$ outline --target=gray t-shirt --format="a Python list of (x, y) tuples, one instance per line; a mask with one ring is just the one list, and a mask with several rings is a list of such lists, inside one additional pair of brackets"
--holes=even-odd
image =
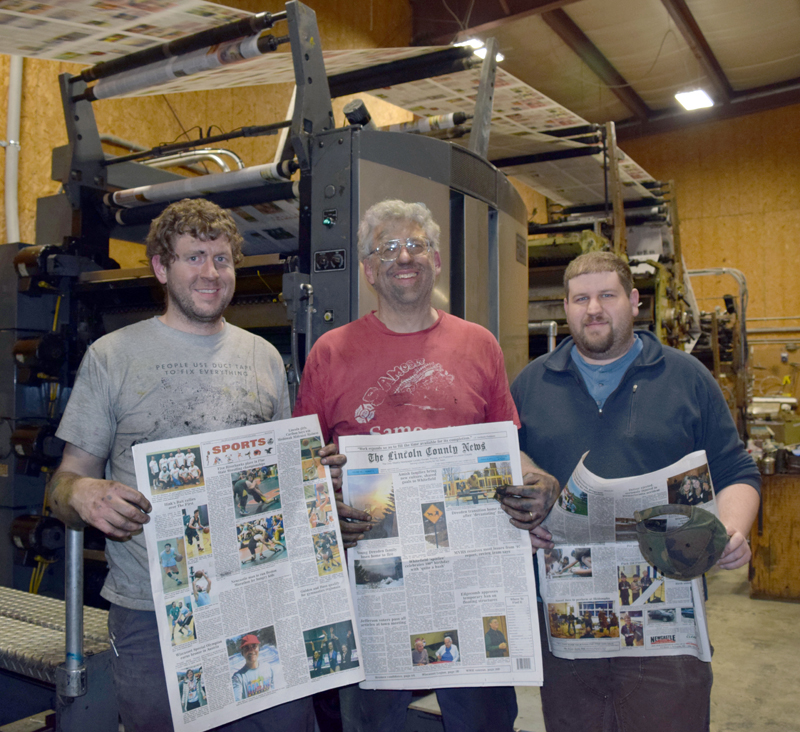
[[(135, 444), (289, 418), (291, 414), (283, 361), (275, 348), (261, 338), (227, 323), (220, 333), (206, 337), (172, 329), (156, 317), (113, 332), (96, 341), (87, 352), (81, 364), (71, 396), (57, 432), (58, 437), (98, 457), (107, 459), (105, 477), (135, 488), (136, 484), (131, 447)], [(153, 610), (145, 542), (141, 533), (125, 543), (108, 539), (105, 548), (110, 570), (101, 594), (108, 600), (130, 609)]]

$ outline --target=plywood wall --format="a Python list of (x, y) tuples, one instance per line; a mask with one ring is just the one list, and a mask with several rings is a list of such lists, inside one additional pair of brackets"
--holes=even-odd
[[(726, 121), (704, 124), (688, 130), (628, 141), (621, 147), (654, 177), (676, 182), (684, 254), (690, 268), (729, 267), (741, 270), (747, 278), (749, 293), (748, 318), (800, 316), (800, 134), (800, 106), (792, 106)], [(778, 388), (784, 374), (796, 379), (800, 367), (780, 364), (780, 354), (787, 344), (800, 346), (800, 331), (783, 334), (751, 334), (751, 340), (776, 339), (776, 344), (752, 344), (757, 391), (764, 393)], [(735, 293), (735, 283), (729, 278), (693, 279), (701, 308), (713, 310), (723, 292)], [(747, 328), (800, 327), (800, 317), (786, 320), (750, 320)], [(800, 362), (800, 351), (789, 350), (789, 362)]]
[[(198, 128), (229, 131), (242, 126), (260, 125), (285, 119), (292, 88), (290, 84), (284, 84), (132, 99), (106, 100), (93, 104), (99, 130), (147, 146), (198, 136)], [(65, 72), (77, 73), (81, 67), (64, 63), (26, 59), (24, 63), (19, 198), (21, 240), (34, 242), (36, 198), (57, 192), (59, 184), (50, 179), (51, 150), (67, 142), (58, 87), (58, 75)], [(357, 3), (346, 0), (314, 0), (323, 49), (338, 49), (403, 46), (408, 44), (411, 32), (411, 11), (407, 0), (367, 0)], [(247, 165), (269, 162), (275, 153), (277, 136), (230, 141), (224, 145), (239, 154)], [(9, 58), (0, 54), (0, 137), (4, 138)], [(252, 12), (283, 10), (284, 3), (274, 0), (232, 0), (226, 4)], [(124, 266), (139, 266), (142, 254), (138, 245), (119, 245), (111, 253)], [(5, 241), (4, 211), (0, 205), (0, 241)], [(0, 175), (0, 199), (3, 195), (3, 181)], [(283, 24), (274, 31), (282, 34)]]

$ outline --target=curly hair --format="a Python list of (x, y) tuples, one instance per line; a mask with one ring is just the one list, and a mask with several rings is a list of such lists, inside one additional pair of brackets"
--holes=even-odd
[(417, 223), (423, 230), (426, 238), (430, 240), (433, 250), (438, 252), (439, 248), (440, 227), (433, 219), (431, 212), (424, 203), (410, 203), (395, 199), (388, 199), (374, 205), (367, 210), (358, 228), (358, 242), (359, 260), (362, 261), (369, 256), (374, 247), (374, 238), (376, 229), (381, 225), (390, 221), (411, 221)]
[(151, 224), (146, 240), (146, 253), (152, 269), (152, 261), (154, 256), (158, 255), (165, 266), (169, 266), (176, 258), (174, 250), (175, 244), (179, 237), (186, 234), (203, 241), (215, 240), (224, 237), (229, 241), (234, 264), (238, 264), (243, 258), (241, 247), (243, 239), (232, 216), (228, 212), (217, 205), (204, 199), (184, 199), (168, 206)]

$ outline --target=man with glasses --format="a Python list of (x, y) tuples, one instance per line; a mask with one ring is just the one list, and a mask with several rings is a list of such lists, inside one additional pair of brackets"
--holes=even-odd
[[(359, 256), (367, 280), (377, 293), (378, 310), (319, 337), (308, 357), (293, 415), (318, 414), (325, 440), (343, 435), (401, 433), (433, 428), (518, 420), (510, 394), (501, 348), (488, 330), (432, 307), (432, 292), (441, 267), (439, 248), (440, 229), (425, 204), (386, 200), (369, 208), (358, 229)], [(447, 729), (511, 732), (517, 709), (514, 687), (437, 689), (439, 703)], [(340, 690), (344, 732), (386, 732), (403, 730), (411, 691), (362, 690), (356, 684)], [(529, 531), (538, 526), (559, 489), (554, 479), (523, 460), (524, 486), (512, 491), (522, 497), (504, 497), (502, 505), (514, 526)], [(345, 547), (352, 547), (372, 529), (371, 516), (337, 501)]]
[[(110, 569), (101, 595), (110, 602), (109, 633), (113, 643), (112, 668), (120, 713), (126, 732), (147, 732), (173, 729), (167, 684), (178, 684), (174, 675), (167, 681), (163, 668), (147, 551), (141, 527), (150, 520), (151, 502), (137, 490), (131, 445), (288, 418), (290, 413), (284, 366), (279, 353), (269, 343), (228, 323), (223, 316), (235, 292), (235, 265), (242, 260), (242, 238), (230, 213), (203, 199), (187, 199), (170, 205), (151, 223), (146, 249), (153, 273), (166, 292), (165, 313), (115, 331), (94, 342), (83, 359), (57, 435), (66, 442), (61, 464), (48, 486), (54, 515), (76, 530), (91, 524), (109, 537), (105, 547)], [(307, 700), (295, 700), (224, 726), (226, 732), (264, 729), (269, 725), (308, 732), (314, 729), (313, 708)], [(234, 371), (190, 367), (215, 361), (237, 364)], [(178, 468), (175, 453), (163, 456), (162, 474)], [(186, 368), (174, 366), (174, 353), (179, 353)], [(331, 473), (338, 480), (339, 468), (331, 465)], [(171, 480), (165, 487), (181, 486)], [(163, 566), (175, 564), (174, 557)]]

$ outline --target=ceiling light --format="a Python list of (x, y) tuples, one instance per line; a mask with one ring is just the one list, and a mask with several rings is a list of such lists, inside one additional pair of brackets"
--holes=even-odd
[[(485, 59), (487, 52), (486, 46), (479, 48), (474, 51), (474, 55), (482, 59)], [(497, 52), (496, 56), (496, 60), (498, 63), (503, 61), (504, 57), (502, 53)]]
[(484, 42), (479, 39), (475, 38), (471, 38), (461, 42), (454, 44), (457, 46), (463, 47), (467, 46), (472, 48), (476, 50), (479, 49), (484, 48), (485, 45)]
[[(460, 47), (469, 47), (473, 49), (475, 55), (481, 59), (485, 59), (487, 52), (487, 50), (484, 42), (476, 38), (471, 38), (453, 45)], [(496, 55), (496, 60), (498, 63), (504, 61), (504, 55), (498, 51)]]
[(689, 111), (704, 108), (712, 107), (714, 103), (708, 94), (703, 89), (694, 89), (696, 90), (676, 93), (675, 97), (684, 108)]

